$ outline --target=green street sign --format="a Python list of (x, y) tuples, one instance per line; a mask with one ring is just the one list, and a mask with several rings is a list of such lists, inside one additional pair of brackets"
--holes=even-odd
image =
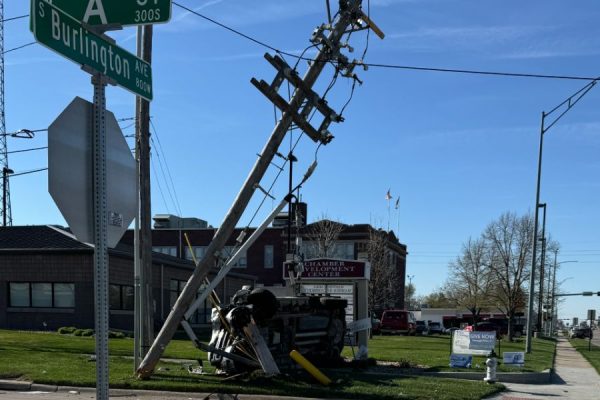
[(161, 23), (169, 21), (171, 17), (172, 0), (46, 0), (76, 19), (90, 25), (139, 25)]
[(90, 68), (112, 79), (120, 86), (148, 100), (152, 100), (152, 76), (150, 64), (144, 61), (100, 36), (84, 28), (80, 22), (45, 0), (32, 0), (32, 31), (37, 41), (52, 50), (77, 63)]

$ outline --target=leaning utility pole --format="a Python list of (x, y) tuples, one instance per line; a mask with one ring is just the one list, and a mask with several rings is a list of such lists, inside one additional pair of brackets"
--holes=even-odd
[[(152, 373), (164, 350), (182, 321), (186, 311), (193, 302), (199, 287), (220, 258), (222, 249), (232, 234), (236, 225), (247, 206), (254, 192), (272, 161), (290, 126), (294, 123), (299, 127), (312, 139), (326, 144), (333, 138), (326, 128), (330, 121), (340, 122), (341, 118), (326, 106), (326, 102), (317, 96), (311, 89), (328, 62), (335, 60), (340, 61), (340, 41), (348, 28), (359, 24), (359, 19), (367, 20), (361, 10), (361, 0), (340, 0), (340, 9), (335, 24), (322, 27), (313, 34), (313, 44), (322, 46), (315, 60), (311, 64), (303, 79), (279, 57), (264, 56), (279, 71), (271, 87), (263, 81), (259, 82), (253, 80), (253, 84), (280, 108), (283, 113), (244, 184), (206, 251), (204, 258), (197, 263), (194, 271), (172, 309), (156, 339), (138, 369), (138, 378), (146, 378)], [(277, 92), (281, 84), (286, 79), (296, 87), (293, 97), (288, 104)], [(317, 108), (321, 113), (325, 114), (325, 119), (317, 131), (306, 119), (313, 108)], [(354, 63), (349, 63), (345, 66), (350, 77)], [(322, 33), (326, 30), (331, 31), (327, 37)]]

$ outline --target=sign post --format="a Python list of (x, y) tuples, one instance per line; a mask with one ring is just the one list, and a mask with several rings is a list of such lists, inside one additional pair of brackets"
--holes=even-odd
[(96, 307), (95, 312), (96, 364), (96, 393), (97, 399), (108, 400), (109, 396), (109, 361), (108, 346), (109, 312), (108, 263), (107, 228), (108, 222), (106, 192), (106, 126), (105, 122), (106, 102), (105, 95), (106, 77), (101, 74), (97, 74), (92, 77), (94, 87), (93, 124), (93, 171), (94, 193), (94, 240), (95, 244), (94, 259), (95, 300)]
[[(96, 343), (96, 399), (109, 400), (109, 354), (108, 347), (109, 313), (108, 252), (109, 239), (108, 232), (109, 219), (107, 203), (107, 129), (105, 88), (108, 83), (116, 84), (147, 100), (153, 100), (151, 65), (114, 44), (114, 40), (100, 33), (110, 28), (106, 13), (104, 3), (112, 5), (107, 9), (114, 12), (115, 20), (110, 21), (111, 25), (137, 24), (158, 22), (163, 17), (170, 18), (170, 0), (138, 0), (134, 1), (100, 0), (78, 1), (54, 0), (54, 4), (47, 0), (31, 0), (31, 29), (38, 42), (78, 64), (87, 72), (91, 73), (94, 90), (91, 131), (92, 135), (92, 185), (93, 201), (92, 209), (94, 256), (95, 337)], [(111, 211), (110, 224), (122, 229), (125, 221), (122, 214)], [(169, 5), (167, 10), (158, 8), (146, 9), (140, 7), (150, 4), (156, 5)], [(75, 7), (87, 4), (82, 18), (71, 6)], [(88, 219), (85, 206), (74, 214), (86, 213), (83, 219)], [(96, 29), (90, 30), (87, 23), (102, 25)], [(86, 136), (91, 130), (86, 127), (81, 133)], [(141, 6), (131, 12), (128, 6)], [(97, 21), (93, 22), (89, 19), (95, 16)], [(68, 12), (62, 11), (62, 7), (68, 8)], [(86, 26), (79, 20), (85, 20)], [(70, 13), (76, 14), (75, 19)]]
[(590, 333), (588, 345), (588, 351), (591, 351), (591, 343), (593, 332), (593, 322), (596, 318), (596, 310), (594, 309), (589, 309), (587, 313), (587, 317), (589, 321), (589, 325)]

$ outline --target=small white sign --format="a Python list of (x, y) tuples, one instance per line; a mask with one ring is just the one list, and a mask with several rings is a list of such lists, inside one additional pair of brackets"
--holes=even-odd
[(511, 366), (516, 366), (523, 367), (525, 362), (525, 353), (523, 352), (504, 352), (503, 355), (503, 361), (504, 365)]

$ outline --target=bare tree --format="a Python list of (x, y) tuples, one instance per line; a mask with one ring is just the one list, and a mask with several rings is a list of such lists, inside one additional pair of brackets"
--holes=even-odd
[(381, 230), (371, 229), (367, 249), (369, 260), (371, 267), (371, 278), (369, 282), (369, 304), (374, 308), (385, 308), (396, 305), (398, 288), (397, 287), (398, 278), (395, 266), (391, 265), (388, 244), (387, 232)]
[(341, 223), (327, 219), (325, 215), (318, 221), (307, 226), (305, 237), (313, 248), (311, 252), (317, 257), (329, 257), (333, 255), (335, 251), (335, 246), (340, 234), (344, 230), (344, 225)]
[(489, 252), (489, 268), (494, 285), (493, 295), (499, 308), (508, 316), (508, 338), (512, 341), (514, 319), (516, 311), (525, 306), (526, 297), (523, 287), (528, 275), (528, 267), (531, 263), (533, 234), (533, 219), (531, 215), (518, 217), (513, 213), (506, 213), (501, 215), (499, 219), (490, 223), (484, 232), (483, 237)]
[(493, 282), (488, 266), (489, 262), (489, 253), (487, 249), (486, 243), (483, 239), (473, 240), (470, 238), (462, 247), (461, 255), (457, 257), (455, 261), (449, 264), (449, 277), (446, 284), (446, 289), (447, 297), (457, 305), (466, 308), (471, 312), (474, 324), (478, 321), (482, 308), (489, 305)]

